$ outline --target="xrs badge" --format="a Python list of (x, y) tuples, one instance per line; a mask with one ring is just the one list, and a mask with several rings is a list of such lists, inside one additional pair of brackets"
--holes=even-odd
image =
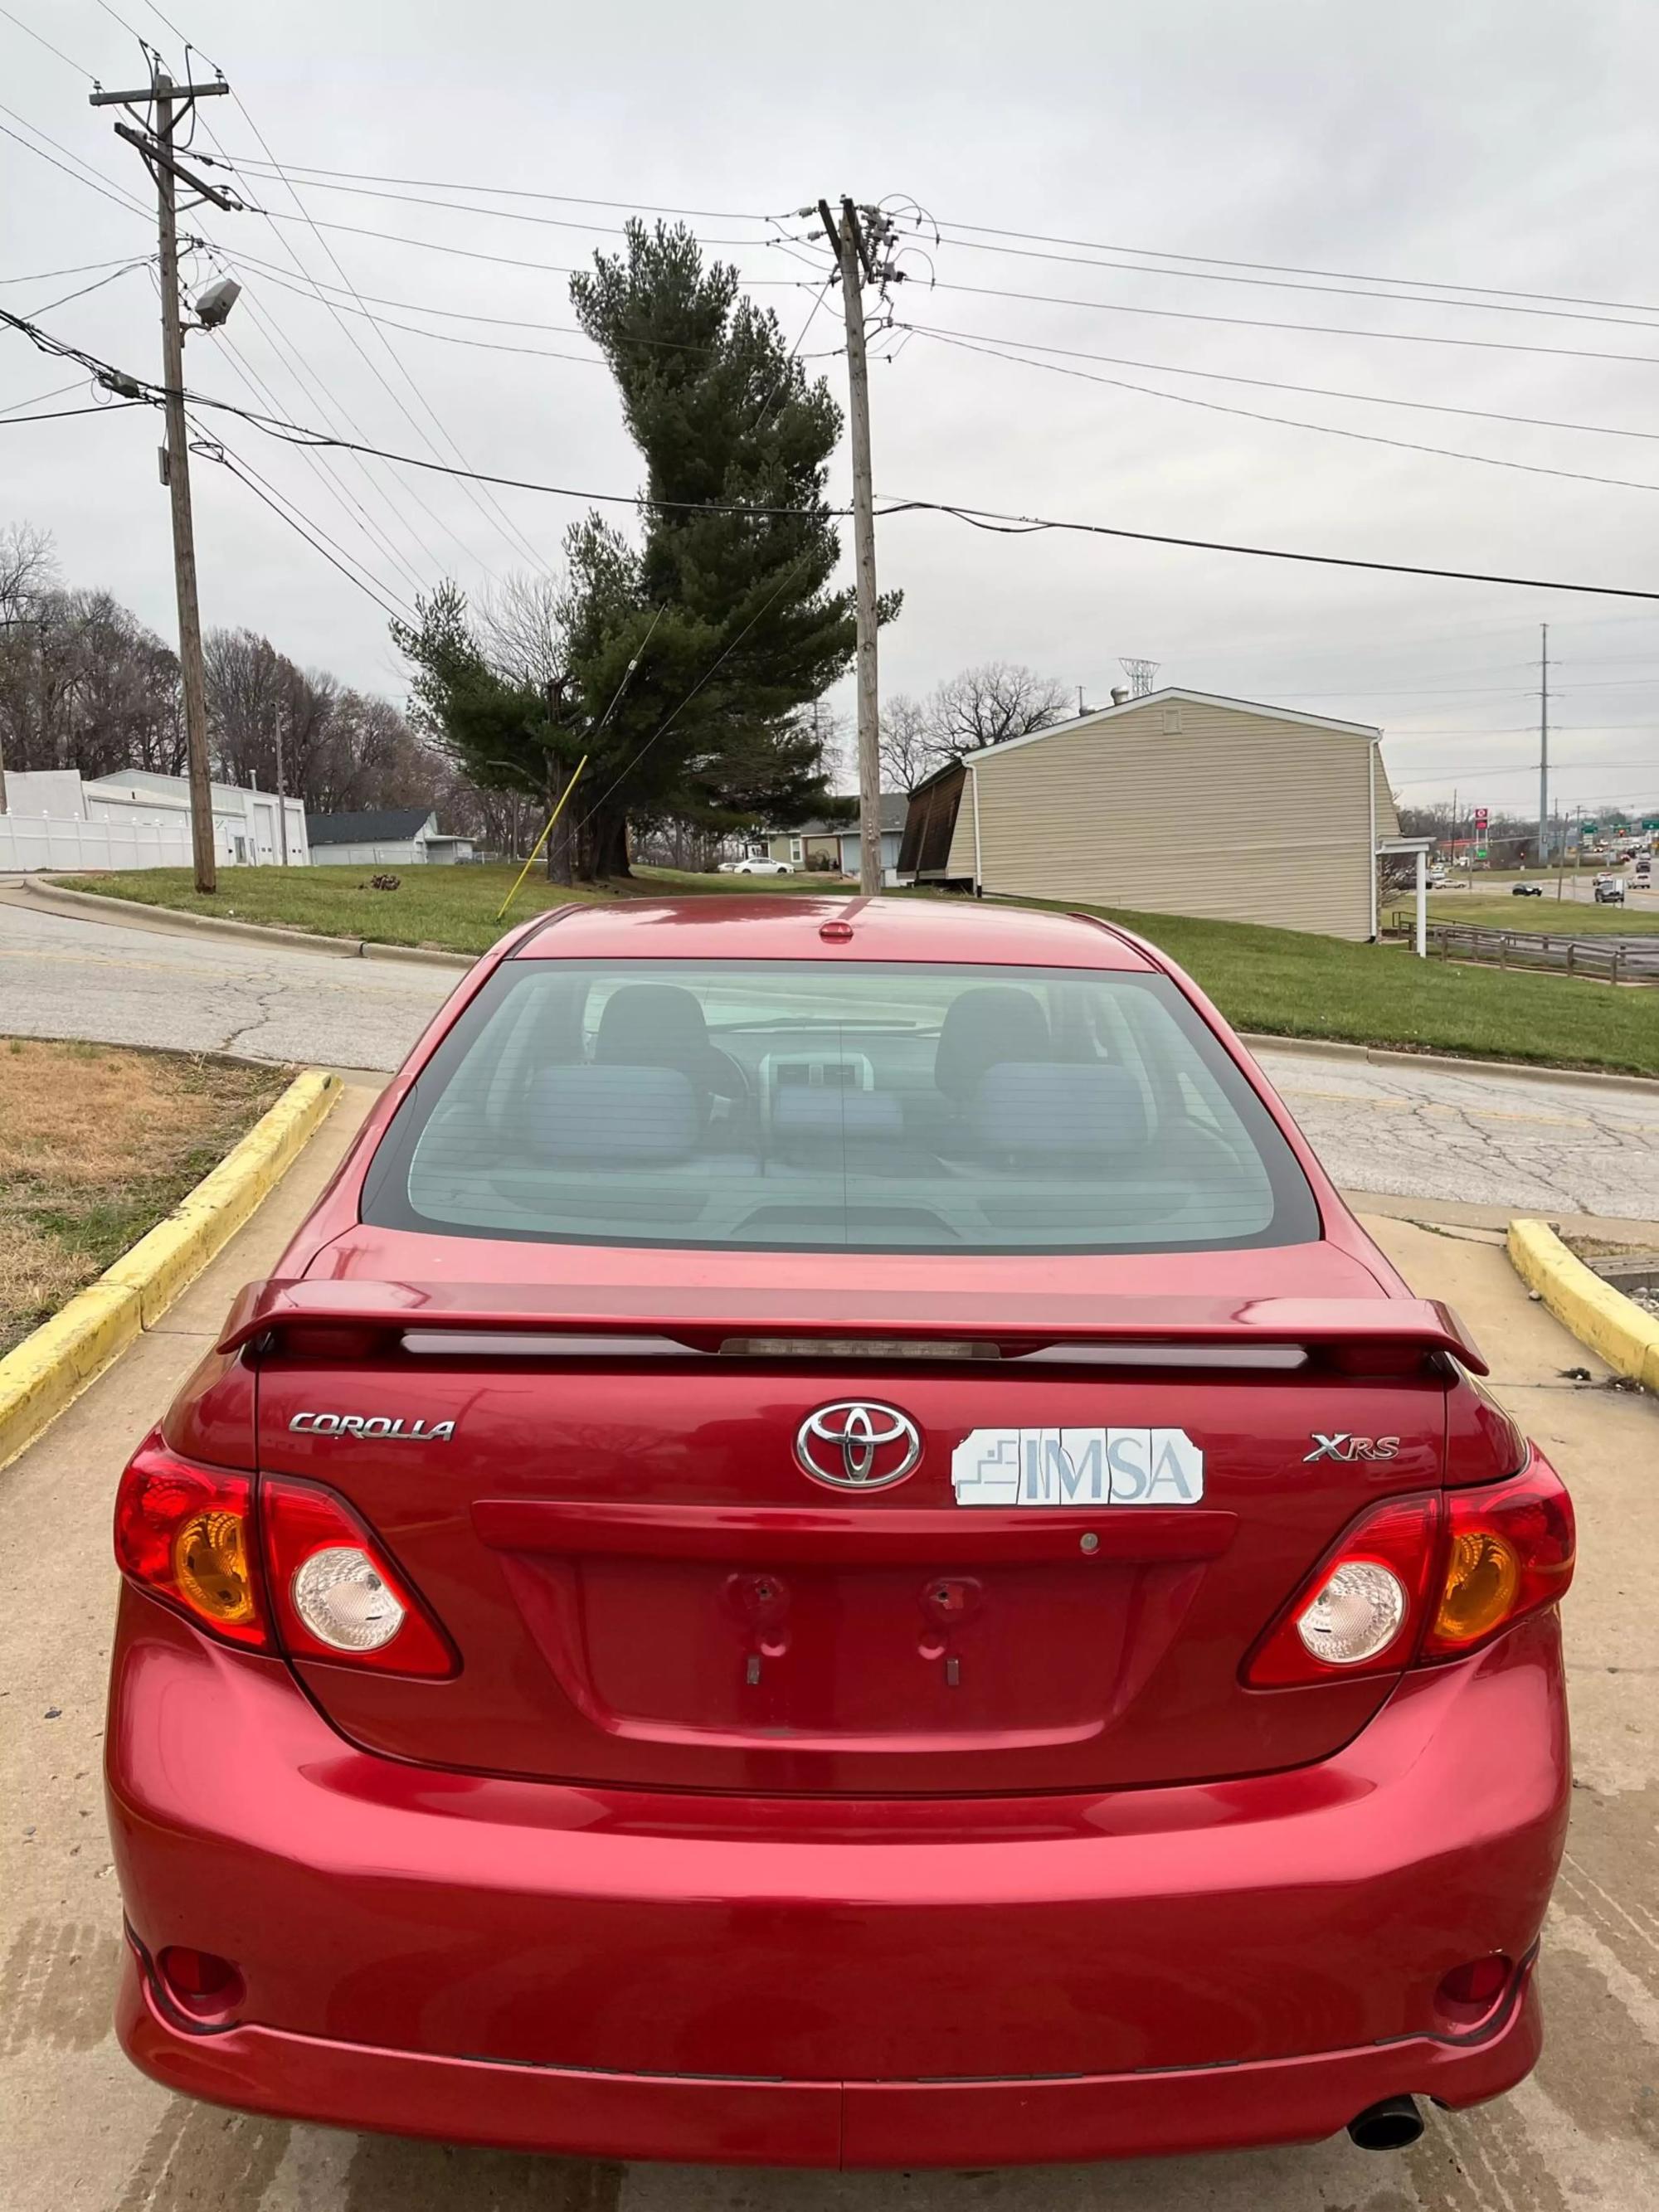
[(1347, 1462), (1360, 1461), (1389, 1461), (1397, 1456), (1401, 1444), (1399, 1436), (1388, 1436), (1373, 1438), (1342, 1432), (1328, 1435), (1312, 1431), (1313, 1449), (1303, 1456), (1305, 1464), (1328, 1459)]

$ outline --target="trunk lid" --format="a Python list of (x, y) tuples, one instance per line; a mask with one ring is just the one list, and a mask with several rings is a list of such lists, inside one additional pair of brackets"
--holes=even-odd
[[(981, 1288), (968, 1270), (874, 1272), (858, 1300), (837, 1280), (743, 1296), (731, 1283), (456, 1284), (346, 1279), (255, 1286), (221, 1340), (256, 1365), (260, 1467), (327, 1483), (365, 1516), (455, 1640), (464, 1663), (455, 1680), (428, 1683), (300, 1662), (310, 1692), (346, 1735), (383, 1753), (451, 1767), (621, 1785), (763, 1793), (972, 1795), (1174, 1783), (1304, 1764), (1340, 1748), (1387, 1698), (1390, 1676), (1278, 1692), (1243, 1690), (1237, 1669), (1256, 1637), (1346, 1522), (1377, 1496), (1439, 1485), (1449, 1371), (1424, 1357), (1438, 1349), (1480, 1363), (1444, 1309), (1382, 1296), (1353, 1258), (1303, 1246), (1294, 1279), (1329, 1296), (1255, 1298), (1226, 1280), (1268, 1255), (1228, 1255), (1204, 1297), (1157, 1286), (1161, 1270), (1105, 1262)], [(1382, 1459), (1318, 1453), (1318, 1437), (1397, 1438)]]

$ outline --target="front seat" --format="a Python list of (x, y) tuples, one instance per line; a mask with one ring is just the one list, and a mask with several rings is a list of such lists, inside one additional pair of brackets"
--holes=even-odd
[(678, 1071), (690, 1081), (703, 1124), (709, 1120), (714, 1097), (741, 1100), (744, 1095), (742, 1073), (730, 1057), (709, 1043), (702, 1004), (692, 992), (682, 986), (658, 983), (622, 985), (608, 999), (600, 1015), (593, 1057), (598, 1065), (646, 1066)]
[(1053, 1047), (1047, 1017), (1034, 993), (1020, 987), (980, 986), (963, 992), (951, 1002), (942, 1022), (935, 1057), (934, 1084), (959, 1115), (966, 1110), (990, 1067), (1009, 1062), (1031, 1064), (1052, 1059)]

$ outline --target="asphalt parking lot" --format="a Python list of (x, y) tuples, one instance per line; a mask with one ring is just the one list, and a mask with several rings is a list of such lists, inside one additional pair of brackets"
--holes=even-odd
[(1304, 2148), (1104, 2166), (954, 2173), (831, 2175), (549, 2160), (252, 2119), (174, 2099), (128, 2067), (108, 2028), (119, 1953), (119, 1909), (102, 1823), (100, 1784), (103, 1689), (114, 1583), (106, 1531), (112, 1487), (122, 1462), (195, 1360), (235, 1286), (264, 1270), (332, 1166), (368, 1093), (353, 1091), (266, 1207), (169, 1315), (0, 1479), (0, 2212), (1575, 2212), (1581, 2204), (1634, 2209), (1650, 2203), (1659, 2130), (1658, 1699), (1659, 1651), (1659, 1402), (1568, 1377), (1587, 1356), (1523, 1291), (1489, 1236), (1454, 1224), (1371, 1224), (1417, 1288), (1452, 1299), (1495, 1358), (1498, 1386), (1575, 1488), (1581, 1567), (1567, 1613), (1576, 1739), (1575, 1820), (1544, 1950), (1547, 2046), (1539, 2071), (1512, 2096), (1465, 2116), (1434, 2115), (1423, 2141), (1404, 2154), (1364, 2154), (1341, 2138)]

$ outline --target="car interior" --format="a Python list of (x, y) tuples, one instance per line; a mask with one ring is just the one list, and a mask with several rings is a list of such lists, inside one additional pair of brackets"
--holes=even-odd
[(1164, 978), (1108, 971), (987, 969), (866, 963), (828, 972), (807, 963), (539, 963), (498, 975), (424, 1073), (407, 1108), (402, 1169), (374, 1177), (364, 1204), (408, 1213), (407, 1225), (595, 1241), (889, 1249), (1085, 1249), (1291, 1241), (1319, 1232), (1310, 1193), (1278, 1129), (1224, 1051)]

